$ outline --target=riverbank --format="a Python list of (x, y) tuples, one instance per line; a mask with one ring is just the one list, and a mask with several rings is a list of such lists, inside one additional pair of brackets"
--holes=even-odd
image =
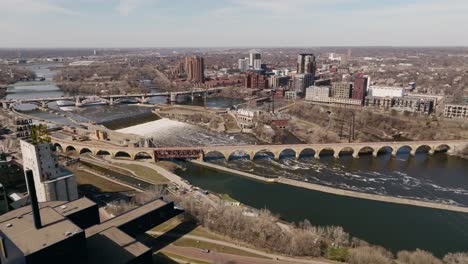
[(211, 169), (253, 179), (259, 181), (267, 183), (277, 183), (284, 184), (331, 194), (375, 201), (398, 204), (422, 207), (436, 209), (451, 211), (455, 212), (468, 213), (468, 208), (466, 207), (454, 206), (428, 202), (395, 197), (364, 193), (340, 189), (320, 185), (311, 183), (294, 180), (283, 178), (268, 178), (241, 171), (235, 170), (214, 164), (196, 160), (192, 160), (191, 163)]

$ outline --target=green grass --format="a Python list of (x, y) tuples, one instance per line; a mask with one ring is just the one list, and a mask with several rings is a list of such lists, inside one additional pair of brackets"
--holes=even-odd
[(348, 250), (347, 248), (337, 247), (329, 247), (326, 252), (325, 257), (330, 260), (338, 261), (342, 262), (346, 261), (346, 260), (348, 256)]
[(77, 184), (80, 186), (81, 185), (92, 185), (97, 188), (102, 192), (122, 192), (135, 191), (132, 189), (127, 187), (113, 182), (89, 173), (84, 171), (73, 169), (75, 170), (72, 170), (76, 177)]
[(152, 169), (148, 167), (140, 165), (134, 164), (125, 164), (119, 163), (115, 165), (117, 165), (121, 167), (132, 171), (139, 177), (146, 180), (156, 184), (168, 183), (170, 181), (169, 180)]
[(174, 245), (182, 247), (189, 247), (201, 249), (209, 249), (210, 251), (214, 251), (216, 252), (229, 254), (243, 256), (259, 258), (266, 258), (266, 257), (245, 251), (238, 249), (217, 244), (185, 238), (182, 237), (173, 243)]
[(219, 196), (221, 197), (220, 198), (228, 202), (236, 203), (240, 202), (231, 197), (227, 194), (223, 194)]
[[(209, 264), (209, 262), (207, 262), (182, 256), (167, 252), (166, 253), (163, 249), (162, 253), (167, 257), (181, 261), (183, 262), (174, 262), (177, 263), (183, 263), (200, 264)], [(155, 262), (158, 263), (160, 262)], [(172, 262), (167, 262), (170, 263)], [(173, 261), (172, 263), (174, 263)]]

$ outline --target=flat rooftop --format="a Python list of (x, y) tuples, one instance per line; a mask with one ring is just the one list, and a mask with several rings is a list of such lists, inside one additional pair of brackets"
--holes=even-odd
[(168, 203), (160, 199), (157, 200), (153, 201), (142, 206), (136, 208), (122, 215), (113, 218), (101, 223), (101, 224), (93, 226), (85, 230), (87, 238), (108, 229), (112, 227), (118, 227), (131, 221), (137, 219), (142, 216), (166, 205)]
[(82, 198), (70, 202), (64, 203), (63, 203), (54, 207), (53, 206), (54, 210), (61, 214), (61, 215), (66, 217), (67, 216), (75, 213), (82, 210), (95, 206), (97, 204), (85, 197)]
[(36, 252), (46, 247), (64, 240), (73, 235), (84, 231), (67, 219), (52, 208), (47, 206), (40, 209), (42, 229), (35, 229), (33, 217), (30, 206), (27, 206), (28, 210), (23, 214), (17, 214), (16, 217), (5, 219), (4, 217), (0, 223), (0, 230), (26, 255)]
[[(114, 226), (87, 239), (88, 259), (88, 263), (96, 264), (107, 263), (126, 263), (150, 251), (150, 249)], [(112, 251), (112, 255), (108, 253)]]

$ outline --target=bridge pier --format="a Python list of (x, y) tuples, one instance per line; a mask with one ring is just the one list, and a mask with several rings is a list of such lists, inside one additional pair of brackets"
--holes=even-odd
[(42, 103), (41, 101), (41, 107), (44, 108), (48, 108), (48, 103), (43, 101)]
[(435, 149), (433, 148), (431, 148), (428, 152), (429, 155), (434, 155), (435, 153)]
[(394, 148), (396, 149), (393, 149), (391, 154), (392, 154), (393, 157), (396, 157), (397, 155), (398, 148)]
[(334, 152), (333, 157), (334, 155), (334, 158), (338, 159), (339, 157), (339, 152)]
[(416, 154), (416, 149), (411, 149), (410, 154), (411, 156), (415, 156)]
[(172, 92), (171, 91), (169, 98), (170, 102), (173, 103), (171, 102), (176, 102), (177, 100), (177, 94)]
[(354, 157), (352, 158), (357, 158), (355, 159), (359, 158), (359, 152), (353, 152), (352, 156)]
[(377, 149), (375, 150), (374, 150), (372, 154), (374, 156), (372, 157), (377, 157), (378, 155), (378, 151), (380, 150)]
[(316, 159), (320, 159), (320, 152), (316, 152), (314, 155), (315, 160)]

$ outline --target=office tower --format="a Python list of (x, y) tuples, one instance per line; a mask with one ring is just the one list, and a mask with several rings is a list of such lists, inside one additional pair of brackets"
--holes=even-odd
[[(250, 54), (249, 59), (250, 67), (254, 68), (255, 69), (260, 69), (261, 67), (261, 54), (257, 51), (251, 51)], [(257, 68), (255, 67), (256, 65), (257, 67)]]
[(78, 198), (77, 186), (74, 174), (63, 168), (59, 167), (57, 157), (53, 154), (52, 145), (49, 143), (40, 143), (34, 144), (24, 140), (20, 140), (24, 171), (31, 170), (33, 173), (34, 180), (37, 197), (39, 202), (56, 201), (71, 201)]
[(294, 89), (299, 96), (305, 96), (305, 89), (313, 85), (313, 75), (310, 73), (307, 73), (303, 74), (296, 74), (294, 78)]
[(204, 60), (202, 57), (196, 56), (189, 56), (191, 57), (186, 57), (185, 62), (185, 71), (187, 74), (187, 81), (193, 82), (196, 83), (203, 83), (205, 82), (204, 71)]
[(316, 67), (316, 63), (314, 54), (300, 54), (299, 56), (298, 54), (297, 67), (297, 73), (300, 74), (310, 73), (314, 75), (315, 75)]
[(363, 101), (366, 95), (369, 81), (370, 80), (361, 73), (358, 73), (355, 78), (354, 80), (354, 84), (352, 90), (352, 99), (360, 100)]
[(239, 59), (238, 62), (238, 67), (241, 72), (246, 72), (249, 68), (249, 58), (245, 58), (243, 59)]

